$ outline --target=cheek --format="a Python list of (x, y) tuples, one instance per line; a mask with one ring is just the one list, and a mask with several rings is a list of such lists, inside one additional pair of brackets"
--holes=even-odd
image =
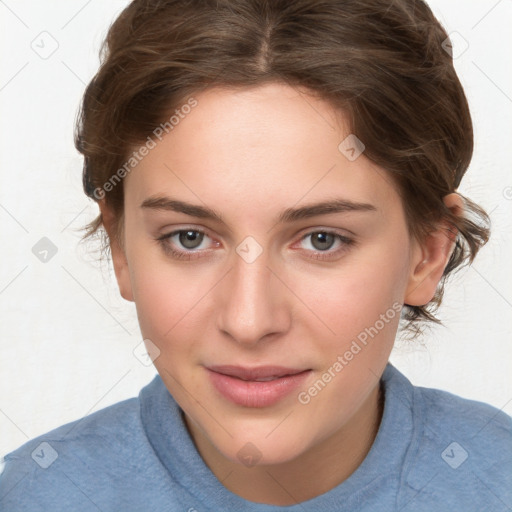
[[(319, 328), (323, 328), (327, 339), (332, 339), (334, 343), (345, 343), (376, 323), (385, 314), (387, 320), (393, 320), (400, 309), (407, 280), (407, 254), (402, 244), (380, 243), (366, 249), (339, 263), (339, 267), (308, 275), (304, 273), (296, 276), (296, 295), (300, 296), (322, 323), (318, 322)], [(385, 332), (391, 330), (386, 322)]]
[[(405, 260), (399, 250), (381, 245), (378, 252), (366, 254), (323, 282), (323, 286), (309, 287), (309, 298), (329, 330), (317, 322), (316, 332), (310, 331), (310, 338), (315, 340), (314, 354), (319, 357), (315, 381), (301, 391), (299, 402), (316, 424), (319, 431), (334, 431), (347, 421), (374, 388), (377, 377), (384, 369), (393, 346), (400, 318), (403, 294)], [(335, 412), (332, 407), (333, 402), (341, 405)], [(381, 254), (377, 261), (376, 254)]]
[(131, 266), (131, 278), (138, 318), (141, 330), (144, 337), (154, 340), (158, 344), (165, 343), (166, 347), (177, 338), (178, 332), (183, 336), (185, 331), (190, 324), (195, 322), (198, 313), (201, 309), (200, 299), (208, 291), (208, 287), (204, 280), (199, 283), (189, 271), (156, 258), (151, 261), (146, 257), (137, 258), (135, 253)]
[(204, 305), (199, 299), (203, 294), (186, 276), (185, 272), (170, 271), (164, 268), (161, 273), (155, 266), (148, 266), (135, 273), (137, 285), (136, 306), (140, 329), (144, 339), (149, 339), (159, 350), (157, 357), (153, 360), (153, 364), (165, 382), (168, 389), (181, 404), (187, 404), (189, 400), (188, 393), (198, 394), (196, 390), (198, 376), (196, 372), (190, 372), (191, 367), (195, 367), (201, 352), (200, 348), (205, 329), (203, 327), (205, 318)]

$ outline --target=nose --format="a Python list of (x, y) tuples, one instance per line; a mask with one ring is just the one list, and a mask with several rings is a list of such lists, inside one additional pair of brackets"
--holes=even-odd
[(290, 310), (287, 304), (289, 298), (286, 293), (286, 289), (281, 280), (276, 277), (276, 270), (269, 268), (267, 256), (263, 253), (254, 261), (249, 263), (235, 254), (233, 266), (222, 281), (222, 286), (216, 307), (218, 311), (217, 322), (217, 327), (223, 332), (239, 343), (248, 346), (255, 346), (264, 339), (269, 340), (287, 331), (290, 326)]

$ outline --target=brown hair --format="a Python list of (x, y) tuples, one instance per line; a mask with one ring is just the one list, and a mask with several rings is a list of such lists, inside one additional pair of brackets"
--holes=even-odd
[[(472, 261), (489, 236), (489, 217), (479, 206), (465, 197), (465, 215), (455, 216), (444, 204), (441, 198), (457, 189), (472, 157), (473, 147), (472, 123), (465, 94), (454, 69), (451, 55), (446, 50), (447, 34), (423, 0), (163, 0), (135, 0), (126, 7), (111, 26), (101, 51), (102, 62), (98, 72), (86, 88), (76, 129), (75, 146), (84, 157), (83, 182), (85, 193), (96, 201), (102, 198), (115, 215), (118, 235), (123, 225), (123, 178), (132, 149), (149, 139), (155, 128), (168, 121), (170, 114), (201, 90), (210, 87), (250, 87), (269, 82), (280, 82), (302, 88), (329, 102), (348, 118), (352, 132), (366, 145), (365, 156), (386, 170), (395, 181), (402, 198), (410, 234), (420, 240), (443, 219), (457, 230), (456, 244), (433, 300), (425, 306), (405, 306), (405, 319), (411, 332), (419, 332), (423, 320), (441, 323), (433, 314), (441, 303), (445, 280), (451, 272)], [(85, 239), (96, 233), (102, 225), (101, 213), (86, 229)], [(103, 251), (108, 252), (108, 238), (102, 229)]]

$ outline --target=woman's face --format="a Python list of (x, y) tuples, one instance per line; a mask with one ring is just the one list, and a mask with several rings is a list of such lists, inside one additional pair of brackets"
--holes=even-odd
[(124, 254), (113, 254), (122, 296), (135, 301), (141, 330), (165, 385), (184, 411), (190, 429), (202, 434), (222, 455), (235, 462), (249, 460), (271, 464), (292, 460), (347, 426), (369, 404), (375, 405), (377, 385), (393, 345), (402, 305), (419, 284), (413, 272), (424, 256), (408, 235), (401, 200), (388, 174), (370, 162), (352, 138), (345, 125), (328, 104), (285, 85), (271, 84), (252, 89), (234, 90), (209, 89), (195, 96), (196, 107), (182, 110), (178, 122), (125, 178)]

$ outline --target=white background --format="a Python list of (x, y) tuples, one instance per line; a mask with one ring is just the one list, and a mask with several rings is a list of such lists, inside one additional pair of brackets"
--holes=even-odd
[[(91, 246), (79, 246), (80, 232), (76, 230), (97, 215), (97, 206), (83, 194), (81, 184), (82, 159), (73, 146), (74, 119), (85, 86), (98, 68), (98, 50), (108, 27), (127, 1), (74, 0), (47, 2), (5, 0), (0, 3), (0, 33), (3, 61), (0, 70), (0, 230), (1, 242), (0, 293), (1, 328), (0, 351), (0, 457), (35, 436), (136, 394), (157, 373), (153, 366), (145, 367), (132, 353), (141, 340), (134, 306), (120, 297), (113, 273), (106, 265), (99, 267)], [(512, 121), (512, 31), (512, 0), (430, 0), (429, 4), (449, 32), (457, 31), (470, 46), (455, 62), (469, 100), (475, 127), (475, 155), (460, 191), (482, 205), (492, 215), (493, 237), (478, 257), (473, 267), (462, 271), (448, 286), (440, 315), (445, 321), (445, 328), (436, 328), (411, 346), (399, 343), (390, 359), (414, 384), (444, 389), (472, 399), (488, 402), (512, 415), (512, 264)], [(31, 251), (41, 237), (48, 237), (59, 251), (44, 264)], [(56, 51), (44, 60), (32, 47), (43, 46), (47, 51), (58, 44)]]

